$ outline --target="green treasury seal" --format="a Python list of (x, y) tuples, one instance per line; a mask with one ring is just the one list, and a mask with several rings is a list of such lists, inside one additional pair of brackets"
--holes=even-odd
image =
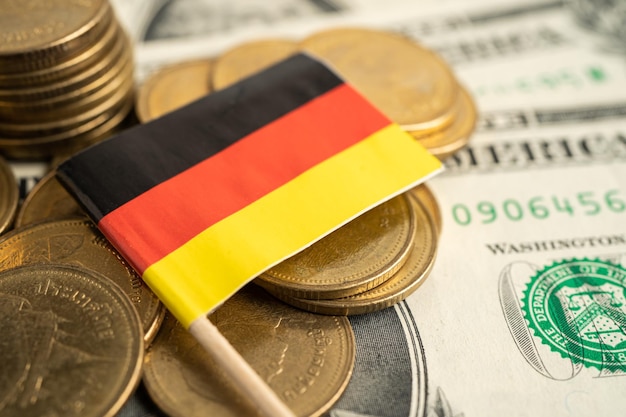
[(599, 260), (575, 259), (553, 264), (539, 271), (531, 279), (523, 295), (522, 307), (530, 328), (554, 351), (569, 359), (574, 363), (611, 372), (626, 371), (626, 271), (623, 267)]

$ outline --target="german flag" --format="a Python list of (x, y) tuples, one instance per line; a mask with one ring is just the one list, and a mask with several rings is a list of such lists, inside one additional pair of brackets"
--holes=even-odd
[(313, 243), (365, 211), (420, 183), (441, 168), (441, 163), (324, 65), (301, 53), (232, 86), (210, 95), (150, 123), (128, 130), (69, 159), (58, 168), (58, 178), (86, 209), (103, 233), (119, 250), (172, 312), (186, 327), (219, 305), (255, 276)]

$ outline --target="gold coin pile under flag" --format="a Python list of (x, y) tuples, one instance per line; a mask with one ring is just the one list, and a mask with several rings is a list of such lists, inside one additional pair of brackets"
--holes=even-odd
[(411, 295), (428, 276), (434, 264), (437, 250), (438, 232), (436, 221), (439, 211), (436, 200), (425, 184), (411, 190), (369, 211), (300, 253), (267, 271), (254, 281), (276, 297), (296, 307), (319, 314), (338, 315), (366, 314), (389, 307)]
[(35, 264), (16, 267), (0, 272), (0, 326), (3, 336), (0, 359), (2, 378), (0, 393), (0, 415), (7, 417), (21, 416), (40, 417), (53, 415), (75, 417), (115, 416), (136, 388), (141, 378), (144, 353), (144, 344), (139, 316), (119, 286), (102, 274), (93, 270), (73, 265), (47, 264)]
[(114, 130), (132, 109), (134, 89), (132, 47), (128, 38), (115, 18), (112, 8), (107, 0), (86, 0), (78, 2), (39, 1), (9, 2), (0, 6), (0, 30), (3, 34), (0, 44), (0, 153), (12, 158), (48, 158), (60, 153), (67, 154), (104, 138)]

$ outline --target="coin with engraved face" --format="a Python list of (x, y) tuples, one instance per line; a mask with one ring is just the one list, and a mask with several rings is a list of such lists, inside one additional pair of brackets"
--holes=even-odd
[(91, 417), (114, 416), (131, 394), (139, 382), (144, 348), (139, 318), (127, 298), (117, 286), (96, 272), (81, 268), (56, 265), (38, 265), (16, 268), (0, 273), (0, 329), (2, 336), (0, 347), (0, 416), (5, 417)]
[(96, 271), (120, 286), (138, 311), (145, 334), (145, 340), (148, 344), (155, 335), (163, 319), (165, 310), (158, 298), (88, 219), (67, 219), (33, 224), (15, 230), (0, 238), (0, 271), (23, 265), (52, 263), (76, 265)]
[[(209, 317), (231, 344), (297, 416), (318, 416), (329, 408), (339, 397), (345, 388), (351, 375), (355, 356), (354, 334), (346, 317), (320, 316), (298, 310), (277, 301), (260, 288), (248, 285)], [(176, 320), (169, 315), (154, 342), (147, 352), (144, 367), (144, 382), (152, 398), (159, 407), (172, 417), (195, 417), (205, 416), (222, 417), (259, 416), (258, 412), (250, 408), (217, 364)]]

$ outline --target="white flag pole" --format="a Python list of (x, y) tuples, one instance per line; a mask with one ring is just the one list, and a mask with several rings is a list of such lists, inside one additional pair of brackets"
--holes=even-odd
[(212, 357), (232, 380), (252, 404), (266, 417), (296, 417), (293, 413), (279, 398), (276, 394), (250, 366), (211, 322), (208, 318), (203, 316), (190, 324), (189, 331), (200, 344)]

